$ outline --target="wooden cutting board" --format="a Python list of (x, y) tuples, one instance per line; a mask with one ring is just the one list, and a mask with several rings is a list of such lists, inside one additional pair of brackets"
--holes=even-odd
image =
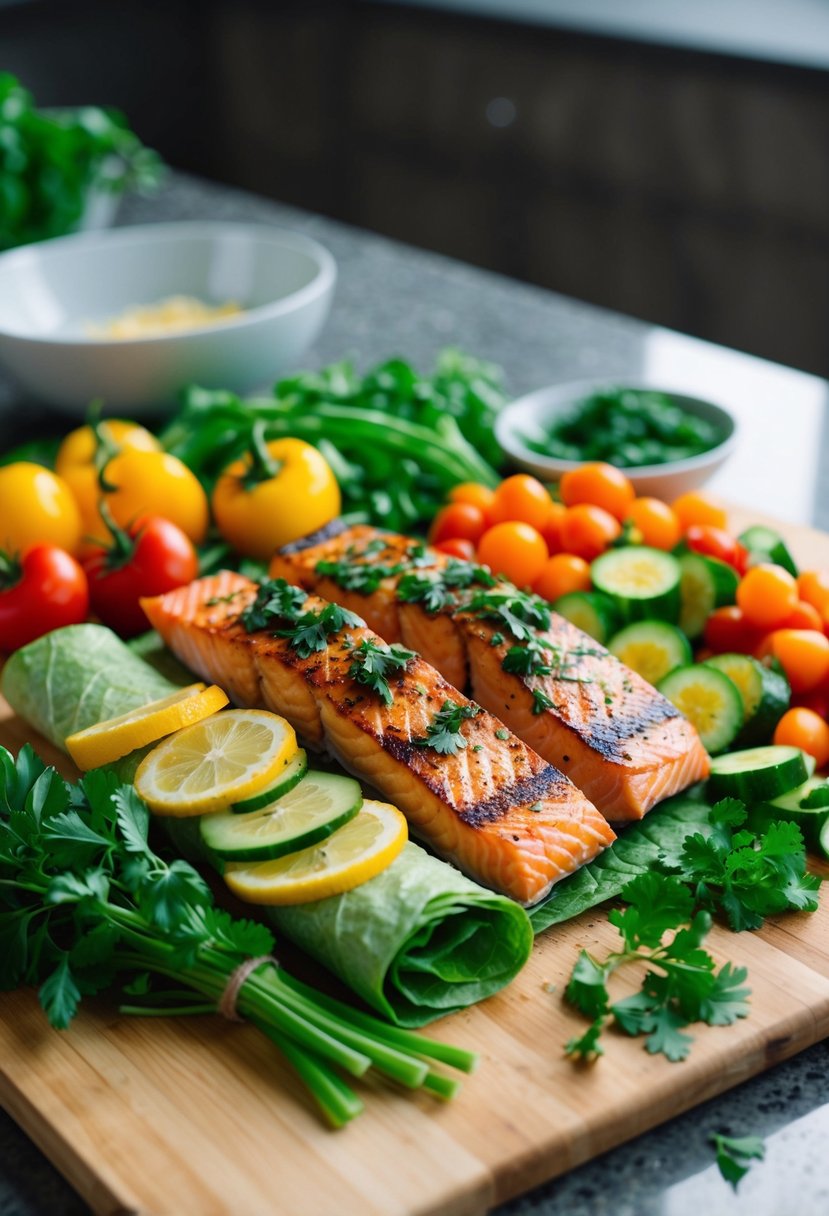
[[(481, 1053), (480, 1067), (449, 1105), (379, 1085), (361, 1086), (368, 1109), (348, 1127), (334, 1134), (323, 1127), (287, 1068), (257, 1032), (212, 1018), (162, 1020), (122, 1018), (105, 1002), (89, 1006), (65, 1033), (51, 1030), (30, 991), (0, 995), (0, 1101), (98, 1213), (185, 1216), (473, 1216), (662, 1122), (829, 1035), (829, 899), (817, 913), (783, 917), (757, 933), (736, 935), (715, 926), (708, 941), (717, 961), (747, 966), (752, 994), (750, 1017), (731, 1028), (698, 1027), (689, 1059), (677, 1065), (647, 1054), (639, 1041), (608, 1032), (605, 1056), (592, 1066), (575, 1066), (562, 1055), (562, 1044), (586, 1024), (562, 1002), (563, 989), (580, 948), (603, 952), (619, 940), (600, 910), (542, 934), (525, 969), (506, 991), (475, 1007), (434, 1024), (428, 1032)], [(14, 750), (30, 738), (43, 756), (71, 775), (71, 765), (0, 703), (0, 742)], [(804, 529), (780, 526), (802, 564), (829, 567), (829, 537)]]

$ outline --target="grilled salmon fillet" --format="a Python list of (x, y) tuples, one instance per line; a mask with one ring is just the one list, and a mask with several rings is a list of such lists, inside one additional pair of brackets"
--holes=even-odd
[[(249, 632), (239, 617), (256, 599), (259, 587), (238, 574), (223, 572), (162, 596), (141, 601), (149, 619), (178, 658), (199, 675), (223, 686), (238, 705), (266, 707), (288, 718), (304, 744), (333, 756), (348, 770), (377, 789), (404, 812), (414, 833), (426, 840), (433, 850), (481, 883), (528, 906), (540, 900), (555, 882), (595, 856), (615, 838), (611, 827), (583, 793), (489, 713), (474, 705), (417, 654), (389, 679), (391, 703), (349, 674), (357, 649), (364, 640), (382, 646), (382, 640), (366, 626), (351, 624), (325, 638), (324, 646), (304, 657), (289, 637), (275, 636), (280, 622)], [(444, 755), (429, 744), (430, 725), (447, 704), (470, 714), (459, 727), (466, 745)], [(324, 611), (327, 601), (299, 593), (303, 613)]]
[[(461, 564), (406, 537), (357, 526), (315, 544), (290, 546), (272, 559), (270, 572), (355, 610), (389, 642), (398, 641), (416, 650), (450, 681), (503, 720), (517, 736), (568, 776), (612, 822), (641, 819), (655, 803), (708, 776), (709, 759), (695, 729), (666, 698), (587, 635), (545, 606), (530, 642), (544, 653), (525, 671), (515, 650), (528, 642), (512, 633), (496, 601), (509, 585), (480, 573), (481, 582), (454, 590)], [(432, 601), (423, 595), (423, 582), (432, 578), (438, 588)]]

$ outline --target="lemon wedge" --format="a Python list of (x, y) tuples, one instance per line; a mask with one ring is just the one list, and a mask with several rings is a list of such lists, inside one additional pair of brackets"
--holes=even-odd
[(179, 690), (166, 697), (94, 725), (67, 738), (66, 745), (73, 760), (84, 771), (110, 763), (136, 750), (214, 714), (228, 703), (227, 695), (216, 685), (206, 688), (203, 683), (196, 683)]
[(389, 866), (404, 847), (407, 839), (407, 822), (399, 810), (390, 804), (366, 800), (357, 815), (322, 842), (275, 860), (257, 863), (227, 863), (223, 876), (231, 891), (244, 901), (265, 905), (288, 905), (315, 901), (347, 891), (365, 882)]
[(140, 797), (157, 813), (182, 817), (222, 811), (235, 802), (247, 798), (271, 784), (298, 750), (295, 732), (285, 719), (267, 711), (230, 709), (207, 718), (172, 735), (157, 746), (142, 760), (135, 774), (135, 787)]

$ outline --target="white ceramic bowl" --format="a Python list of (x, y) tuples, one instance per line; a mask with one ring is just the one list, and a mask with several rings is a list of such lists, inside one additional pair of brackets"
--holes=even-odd
[(523, 438), (542, 439), (552, 424), (570, 412), (578, 402), (595, 393), (619, 388), (664, 393), (683, 410), (713, 423), (724, 437), (716, 446), (697, 456), (667, 463), (628, 467), (623, 470), (632, 482), (638, 495), (649, 495), (668, 500), (704, 484), (730, 455), (736, 444), (737, 424), (733, 415), (722, 407), (702, 399), (654, 384), (590, 380), (548, 386), (517, 399), (503, 408), (496, 419), (495, 432), (499, 443), (515, 464), (545, 481), (557, 481), (565, 473), (583, 463), (543, 455), (528, 447)]
[[(269, 382), (291, 368), (316, 337), (327, 316), (336, 280), (336, 266), (330, 253), (311, 238), (264, 225), (219, 222), (148, 225), (63, 237), (0, 254), (0, 361), (32, 395), (69, 413), (82, 415), (91, 399), (102, 398), (107, 409), (124, 406), (133, 416), (173, 404), (180, 389), (189, 383), (244, 392)], [(105, 322), (135, 306), (155, 303), (173, 295), (193, 296), (213, 305), (234, 299), (246, 311), (221, 323), (169, 334), (130, 340), (105, 340), (89, 336), (87, 325)]]

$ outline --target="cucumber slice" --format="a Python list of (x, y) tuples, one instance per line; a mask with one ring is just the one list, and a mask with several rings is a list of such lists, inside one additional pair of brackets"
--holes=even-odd
[(770, 745), (731, 752), (712, 761), (709, 790), (714, 797), (732, 796), (749, 803), (774, 799), (802, 785), (807, 779), (807, 770), (803, 751), (795, 746)]
[(712, 754), (723, 751), (733, 741), (743, 724), (743, 711), (740, 693), (732, 681), (720, 671), (704, 665), (689, 665), (675, 669), (658, 684), (659, 691), (681, 711), (695, 726), (706, 749)]
[(603, 645), (618, 626), (619, 618), (612, 599), (600, 592), (571, 592), (559, 598), (553, 605), (554, 611)]
[(671, 671), (678, 667), (692, 663), (692, 655), (689, 641), (678, 627), (663, 621), (641, 621), (628, 626), (613, 636), (608, 644), (608, 649), (626, 665), (655, 686)]
[(818, 842), (818, 850), (824, 857), (829, 858), (829, 819), (823, 825), (820, 831)]
[(750, 656), (736, 653), (725, 653), (706, 660), (705, 665), (717, 668), (729, 677), (737, 687), (743, 700), (745, 723), (737, 740), (738, 746), (749, 746), (768, 742), (772, 737), (776, 724), (789, 707), (791, 696), (790, 686), (782, 671), (771, 667)]
[(664, 551), (644, 546), (629, 546), (611, 550), (594, 560), (591, 567), (591, 576), (595, 588), (611, 598), (624, 623), (648, 619), (665, 620), (675, 624), (678, 619), (680, 596), (680, 568), (677, 559)]
[[(753, 831), (760, 833), (765, 831), (771, 823), (781, 820), (793, 822), (800, 827), (807, 847), (815, 851), (821, 851), (821, 836), (824, 826), (829, 819), (829, 782), (822, 778), (809, 778), (806, 782), (771, 800), (756, 804), (750, 811), (749, 824)], [(827, 805), (803, 806), (803, 802), (812, 800), (819, 803), (825, 796)]]
[(688, 552), (679, 557), (681, 605), (679, 619), (680, 626), (687, 636), (694, 639), (702, 635), (708, 616), (715, 608), (735, 602), (739, 578), (735, 570), (720, 560), (692, 552)]
[(267, 789), (245, 800), (233, 805), (230, 809), (234, 814), (246, 814), (260, 809), (274, 802), (295, 787), (303, 778), (306, 774), (308, 766), (307, 752), (303, 749), (299, 749), (283, 770), (276, 782)]
[(309, 772), (302, 781), (280, 799), (257, 811), (244, 815), (223, 812), (204, 816), (200, 821), (201, 837), (205, 845), (221, 858), (238, 861), (260, 861), (276, 859), (319, 843), (358, 814), (363, 800), (359, 783), (350, 777), (324, 772)]
[(740, 542), (750, 554), (755, 555), (765, 561), (769, 561), (782, 567), (795, 577), (799, 574), (798, 569), (783, 539), (771, 529), (761, 525), (754, 525), (743, 531), (738, 538)]

